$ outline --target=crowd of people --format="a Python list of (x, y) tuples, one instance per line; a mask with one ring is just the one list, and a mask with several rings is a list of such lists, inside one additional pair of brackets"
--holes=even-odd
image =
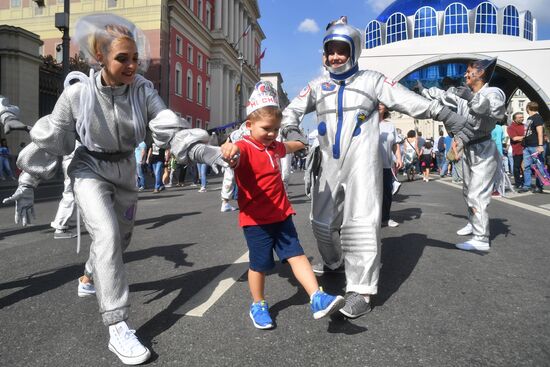
[[(226, 138), (191, 127), (166, 106), (150, 82), (136, 72), (147, 67), (147, 39), (141, 30), (122, 17), (106, 14), (81, 17), (76, 25), (74, 38), (93, 69), (89, 77), (76, 71), (68, 75), (63, 92), (51, 114), (39, 119), (30, 132), (31, 143), (21, 151), (16, 162), (21, 171), (16, 192), (2, 202), (15, 204), (16, 221), (28, 226), (34, 217), (34, 190), (40, 182), (53, 177), (60, 157), (64, 158), (65, 192), (52, 226), (60, 238), (74, 237), (68, 230), (66, 219), (77, 207), (92, 240), (89, 256), (77, 285), (78, 296), (95, 296), (109, 336), (108, 348), (125, 364), (144, 364), (152, 355), (129, 327), (129, 289), (122, 256), (132, 237), (139, 191), (147, 190), (146, 171), (154, 175), (153, 194), (184, 183), (188, 173), (200, 193), (206, 192), (208, 166), (215, 172), (224, 167), (221, 212), (236, 210), (229, 202), (237, 197), (239, 220), (249, 252), (248, 283), (252, 302), (247, 312), (255, 328), (266, 329), (274, 327), (265, 295), (266, 272), (274, 268), (274, 252), (291, 270), (310, 298), (311, 315), (317, 320), (338, 311), (351, 320), (369, 313), (379, 288), (381, 228), (399, 225), (391, 217), (392, 197), (399, 188), (398, 173), (402, 168), (410, 181), (419, 173), (427, 183), (433, 170), (443, 177), (452, 171), (462, 183), (469, 221), (456, 234), (473, 237), (455, 245), (461, 250), (490, 251), (487, 207), (503, 170), (504, 148), (496, 148), (504, 135), (494, 129), (504, 118), (504, 93), (489, 84), (497, 60), (476, 60), (468, 64), (465, 86), (423, 89), (416, 93), (372, 70), (359, 70), (358, 61), (362, 44), (360, 31), (347, 24), (346, 16), (328, 24), (323, 42), (323, 65), (328, 74), (310, 82), (283, 112), (279, 107), (276, 89), (268, 82), (257, 82), (247, 105), (245, 122)], [(294, 169), (305, 168), (305, 189), (311, 200), (310, 221), (322, 262), (311, 265), (300, 243), (292, 218), (295, 214), (284, 187), (296, 153)], [(522, 190), (530, 187), (534, 154), (542, 155), (545, 146), (537, 104), (529, 103), (527, 129), (510, 133), (515, 174), (522, 154), (523, 175)], [(401, 138), (389, 119), (391, 110), (419, 118), (431, 118), (443, 122), (450, 136), (440, 133), (436, 142), (413, 130)], [(324, 293), (315, 276), (329, 272), (345, 273), (346, 284), (344, 296)], [(315, 111), (318, 121), (318, 138), (304, 159), (308, 141), (298, 126), (305, 115)], [(16, 110), (1, 103), (0, 120), (5, 128), (19, 128)], [(519, 126), (520, 116), (515, 114), (513, 123)]]

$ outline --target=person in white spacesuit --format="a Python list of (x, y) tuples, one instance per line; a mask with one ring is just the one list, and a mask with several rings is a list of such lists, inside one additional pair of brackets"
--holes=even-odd
[(30, 131), (31, 127), (25, 124), (20, 121), (20, 111), (19, 107), (11, 104), (10, 103), (8, 98), (0, 94), (0, 124), (2, 125), (5, 136), (6, 135), (13, 131)]
[(487, 209), (490, 203), (495, 183), (500, 183), (498, 170), (501, 160), (495, 143), (491, 138), (491, 133), (497, 123), (505, 117), (506, 109), (505, 105), (506, 99), (504, 92), (498, 88), (488, 86), (496, 67), (497, 58), (473, 61), (469, 63), (465, 76), (466, 86), (452, 87), (445, 91), (434, 87), (427, 89), (421, 90), (422, 95), (434, 100), (438, 100), (467, 118), (466, 128), (474, 133), (470, 137), (470, 141), (464, 145), (463, 156), (463, 195), (468, 208), (468, 224), (457, 231), (458, 235), (464, 236), (473, 235), (471, 239), (456, 244), (457, 248), (464, 250), (490, 251), (489, 217)]
[(461, 135), (466, 141), (469, 133), (462, 131), (466, 120), (437, 101), (429, 101), (377, 72), (369, 70), (359, 70), (358, 63), (362, 45), (360, 31), (347, 24), (346, 16), (328, 25), (323, 42), (325, 67), (329, 74), (310, 82), (283, 112), (282, 133), (290, 140), (305, 140), (298, 130), (298, 125), (306, 114), (315, 111), (317, 115), (319, 148), (312, 150), (308, 165), (312, 170), (305, 178), (312, 186), (305, 189), (311, 193), (312, 203), (310, 218), (323, 263), (314, 266), (314, 272), (346, 271), (346, 306), (339, 311), (349, 318), (356, 318), (371, 311), (372, 296), (377, 293), (380, 264), (380, 241), (382, 186), (382, 164), (379, 152), (379, 123), (378, 104), (382, 103), (389, 109), (407, 114), (416, 118), (433, 118), (444, 122), (448, 130)]
[[(131, 241), (137, 203), (135, 148), (144, 138), (148, 127), (156, 144), (170, 149), (179, 162), (191, 160), (214, 165), (224, 165), (219, 148), (208, 146), (209, 134), (202, 129), (189, 129), (189, 124), (167, 108), (150, 81), (137, 74), (138, 70), (145, 71), (148, 63), (148, 44), (145, 35), (132, 23), (123, 18), (110, 14), (94, 14), (80, 18), (76, 24), (74, 38), (92, 66), (97, 66), (99, 70), (88, 77), (81, 73), (69, 73), (65, 83), (65, 88), (51, 114), (38, 119), (30, 134), (32, 142), (20, 153), (17, 163), (22, 170), (16, 192), (3, 203), (15, 202), (16, 212), (15, 220), (25, 225), (29, 224), (33, 215), (34, 190), (40, 181), (49, 178), (54, 174), (59, 156), (69, 155), (74, 149), (74, 156), (67, 172), (72, 181), (75, 199), (92, 241), (86, 271), (93, 279), (100, 312), (104, 323), (108, 328), (110, 337), (108, 347), (124, 364), (139, 364), (149, 360), (150, 352), (138, 339), (126, 323), (129, 307), (129, 288), (121, 254)], [(75, 150), (76, 140), (82, 144)], [(71, 85), (74, 80), (81, 81)]]

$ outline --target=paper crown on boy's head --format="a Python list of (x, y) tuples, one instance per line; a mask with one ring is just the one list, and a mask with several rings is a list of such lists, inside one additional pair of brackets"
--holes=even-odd
[(252, 93), (248, 101), (246, 108), (247, 117), (253, 112), (261, 108), (271, 106), (279, 108), (278, 96), (276, 90), (273, 86), (271, 82), (267, 81), (261, 81), (256, 84)]

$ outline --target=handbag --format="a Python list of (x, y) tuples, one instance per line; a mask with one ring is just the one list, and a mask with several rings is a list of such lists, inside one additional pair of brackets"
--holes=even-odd
[(456, 156), (453, 149), (452, 148), (447, 152), (446, 157), (446, 159), (451, 162), (455, 162), (457, 161)]

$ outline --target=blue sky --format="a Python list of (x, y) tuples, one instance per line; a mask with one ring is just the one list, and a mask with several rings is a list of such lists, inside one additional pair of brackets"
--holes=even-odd
[[(258, 0), (261, 14), (259, 22), (267, 38), (262, 43), (262, 48), (267, 48), (265, 56), (262, 62), (262, 72), (280, 72), (284, 80), (283, 87), (287, 92), (290, 99), (294, 98), (307, 82), (321, 74), (321, 44), (326, 24), (342, 15), (347, 15), (349, 23), (363, 30), (368, 22), (376, 18), (385, 7), (393, 2), (392, 0)], [(538, 39), (550, 39), (550, 12), (547, 8), (550, 0), (492, 0), (495, 5), (500, 6), (514, 4), (521, 10), (530, 9), (538, 23)]]

